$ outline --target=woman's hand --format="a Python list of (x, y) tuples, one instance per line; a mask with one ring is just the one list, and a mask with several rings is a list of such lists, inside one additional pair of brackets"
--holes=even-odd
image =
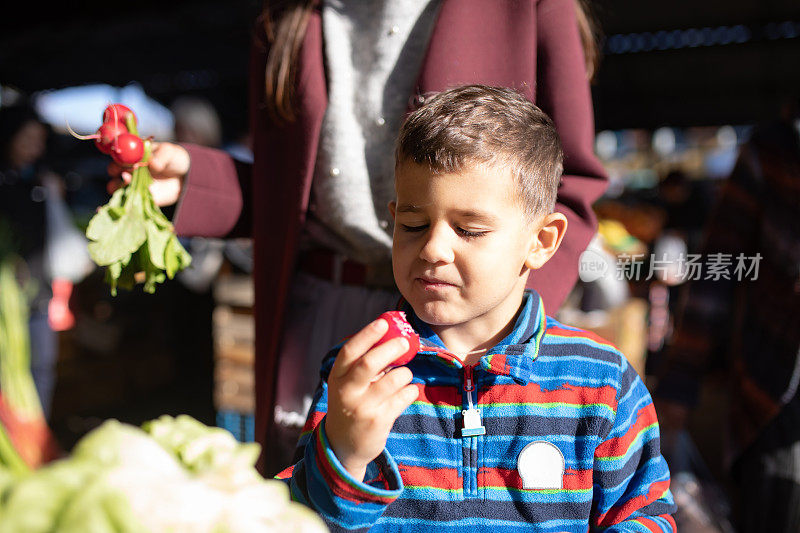
[[(186, 149), (177, 144), (165, 142), (153, 142), (153, 150), (149, 162), (149, 169), (153, 178), (153, 183), (149, 186), (155, 202), (159, 206), (167, 206), (175, 204), (180, 196), (185, 178), (190, 166), (190, 157)], [(131, 182), (131, 172), (113, 162), (108, 165), (108, 172), (112, 179), (108, 184), (108, 192), (112, 193), (120, 187)]]
[(327, 436), (334, 453), (348, 472), (357, 480), (363, 480), (367, 465), (381, 454), (386, 445), (388, 436), (395, 421), (417, 398), (419, 391), (411, 382), (413, 375), (407, 367), (399, 367), (386, 372), (386, 368), (400, 355), (408, 349), (408, 339), (398, 337), (373, 348), (388, 330), (388, 323), (383, 319), (378, 319), (365, 327), (345, 343), (339, 352), (328, 379), (328, 409), (325, 425)]

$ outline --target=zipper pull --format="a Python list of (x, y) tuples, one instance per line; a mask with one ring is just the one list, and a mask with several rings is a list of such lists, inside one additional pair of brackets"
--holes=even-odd
[(475, 388), (473, 382), (473, 367), (464, 367), (464, 390), (466, 394), (468, 404), (468, 408), (462, 411), (463, 421), (463, 425), (461, 434), (462, 438), (483, 435), (486, 433), (485, 428), (482, 424), (479, 410), (475, 408), (472, 399), (472, 392)]

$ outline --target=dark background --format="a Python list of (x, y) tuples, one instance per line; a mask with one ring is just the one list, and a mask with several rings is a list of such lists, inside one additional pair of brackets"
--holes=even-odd
[[(591, 4), (607, 42), (594, 90), (597, 129), (645, 128), (753, 123), (772, 114), (782, 96), (797, 94), (800, 83), (800, 2), (793, 0), (677, 0), (670, 2), (644, 2), (633, 0), (602, 0)], [(121, 85), (137, 80), (149, 95), (166, 104), (180, 94), (195, 93), (210, 97), (225, 118), (226, 137), (236, 137), (245, 126), (247, 50), (253, 23), (261, 4), (256, 0), (231, 0), (226, 2), (142, 1), (125, 3), (89, 1), (76, 8), (66, 2), (49, 5), (38, 2), (18, 3), (14, 8), (20, 12), (0, 19), (0, 83), (12, 85), (26, 92), (99, 82)], [(659, 31), (672, 33), (672, 44), (662, 38), (659, 45), (655, 37)], [(629, 39), (628, 51), (620, 51), (620, 37)]]

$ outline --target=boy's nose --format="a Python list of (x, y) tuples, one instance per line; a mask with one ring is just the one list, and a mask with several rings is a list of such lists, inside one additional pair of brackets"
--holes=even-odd
[(427, 239), (420, 253), (420, 258), (429, 263), (437, 263), (441, 262), (450, 263), (454, 261), (454, 253), (450, 238), (453, 231), (446, 225), (438, 224), (431, 226)]

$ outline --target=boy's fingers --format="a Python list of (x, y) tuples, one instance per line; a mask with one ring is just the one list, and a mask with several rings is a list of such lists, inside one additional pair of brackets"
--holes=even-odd
[(370, 396), (377, 402), (383, 402), (388, 398), (396, 394), (406, 386), (410, 384), (413, 378), (412, 372), (406, 367), (399, 367), (386, 372), (370, 386)]
[(388, 330), (388, 323), (383, 319), (377, 319), (366, 326), (354, 335), (343, 345), (338, 354), (331, 372), (332, 377), (340, 377), (347, 374), (354, 362), (363, 356)]
[(391, 417), (391, 420), (395, 420), (419, 397), (419, 389), (414, 383), (406, 386), (386, 400), (383, 405), (386, 417)]
[(348, 375), (354, 383), (358, 383), (365, 387), (388, 366), (403, 353), (408, 349), (408, 340), (402, 337), (398, 337), (369, 350), (351, 365)]

